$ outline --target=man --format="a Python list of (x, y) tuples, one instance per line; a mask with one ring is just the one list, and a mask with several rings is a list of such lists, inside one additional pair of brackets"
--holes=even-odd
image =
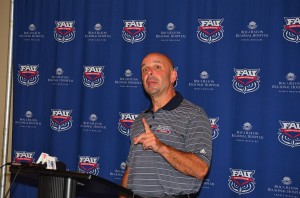
[(199, 190), (203, 179), (208, 172), (210, 164), (212, 149), (211, 125), (203, 109), (183, 98), (180, 93), (175, 91), (173, 85), (177, 78), (177, 74), (172, 62), (166, 55), (158, 53), (150, 53), (143, 59), (141, 67), (143, 87), (152, 100), (149, 109), (139, 115), (133, 124), (131, 130), (131, 143), (129, 155), (127, 161), (127, 167), (124, 174), (122, 182), (122, 186), (130, 189), (136, 194), (143, 197), (190, 197)]

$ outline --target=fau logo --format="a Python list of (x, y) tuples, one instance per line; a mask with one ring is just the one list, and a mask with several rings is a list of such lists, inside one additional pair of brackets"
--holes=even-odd
[(75, 26), (74, 28), (75, 21), (55, 21), (56, 27), (54, 29), (54, 37), (56, 40), (57, 41), (63, 43), (72, 41), (75, 37)]
[(240, 195), (245, 194), (252, 192), (255, 188), (255, 184), (254, 180), (253, 175), (255, 172), (254, 170), (250, 170), (234, 169), (230, 169), (231, 173), (231, 177), (230, 175), (228, 182), (229, 181), (228, 185), (231, 190), (236, 193)]
[(19, 65), (19, 70), (17, 76), (18, 82), (23, 85), (27, 86), (31, 86), (36, 84), (39, 80), (39, 74), (38, 69), (39, 65)]
[(81, 173), (85, 173), (95, 175), (97, 176), (99, 173), (99, 165), (98, 163), (99, 157), (82, 156), (79, 156), (79, 159), (78, 168)]
[(234, 67), (234, 70), (236, 74), (233, 78), (233, 88), (237, 91), (245, 94), (248, 93), (256, 91), (259, 88), (260, 84), (259, 76), (256, 75), (259, 73), (260, 69), (235, 69)]
[(130, 134), (130, 130), (132, 125), (134, 121), (138, 115), (139, 114), (127, 113), (120, 113), (122, 112), (119, 113), (120, 117), (119, 121), (118, 126), (119, 131), (124, 135), (129, 136)]
[(132, 44), (136, 42), (140, 42), (144, 40), (146, 36), (146, 31), (144, 26), (146, 22), (146, 20), (123, 20), (124, 25), (122, 33), (122, 36), (125, 41), (128, 42), (132, 43)]
[(282, 127), (282, 128), (279, 129), (278, 136), (278, 140), (283, 144), (287, 146), (289, 146), (293, 148), (299, 146), (300, 146), (300, 122), (290, 121), (279, 121)]
[(17, 151), (14, 151), (15, 156), (14, 157), (13, 162), (22, 163), (33, 163), (35, 161), (33, 157), (35, 154), (35, 152), (18, 151)]
[(287, 25), (284, 25), (283, 33), (283, 37), (288, 41), (297, 43), (300, 42), (300, 17), (284, 17), (286, 24)]
[(104, 66), (84, 66), (83, 78), (83, 82), (84, 86), (88, 87), (93, 89), (94, 88), (102, 86), (104, 82), (104, 76), (103, 69), (104, 71)]
[(172, 127), (168, 126), (159, 125), (156, 130), (157, 133), (161, 133), (169, 135), (171, 132), (171, 128)]
[(218, 137), (219, 133), (219, 128), (217, 124), (217, 123), (219, 119), (219, 117), (215, 118), (209, 118), (210, 124), (211, 122), (212, 134), (212, 139), (216, 139)]
[(197, 37), (200, 41), (211, 44), (211, 43), (216, 42), (222, 39), (223, 37), (224, 31), (222, 26), (221, 25), (224, 19), (198, 19), (198, 21), (200, 24), (200, 25), (197, 30)]
[(52, 109), (52, 114), (50, 117), (50, 125), (52, 129), (59, 132), (67, 130), (71, 128), (72, 127), (72, 123), (73, 121), (71, 116), (72, 110), (66, 110), (56, 109)]

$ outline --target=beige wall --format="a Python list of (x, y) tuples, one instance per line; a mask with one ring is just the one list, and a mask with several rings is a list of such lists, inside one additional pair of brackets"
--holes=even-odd
[[(0, 22), (1, 26), (0, 31), (0, 67), (1, 71), (0, 74), (0, 124), (1, 128), (0, 137), (0, 144), (1, 148), (0, 159), (0, 163), (2, 164), (3, 142), (4, 120), (5, 105), (6, 89), (6, 84), (7, 70), (8, 60), (7, 55), (8, 57), (9, 33), (9, 24), (10, 4), (10, 0), (0, 0)], [(10, 156), (8, 153), (8, 157), (7, 161), (11, 161)], [(10, 143), (9, 145), (9, 151), (10, 149), (11, 145)], [(8, 183), (7, 182), (6, 187), (7, 188), (8, 187)], [(11, 137), (9, 141), (10, 142), (11, 142)]]

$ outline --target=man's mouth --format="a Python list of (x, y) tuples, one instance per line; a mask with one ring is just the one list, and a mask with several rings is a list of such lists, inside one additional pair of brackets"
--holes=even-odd
[(157, 84), (157, 80), (152, 78), (151, 79), (147, 79), (146, 82), (149, 87), (153, 86)]

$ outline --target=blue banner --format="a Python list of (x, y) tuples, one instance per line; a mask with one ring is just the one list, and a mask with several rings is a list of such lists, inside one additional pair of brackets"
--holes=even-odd
[[(92, 174), (120, 184), (124, 171), (130, 143), (129, 135), (131, 126), (137, 115), (148, 107), (150, 102), (142, 88), (140, 65), (143, 57), (150, 52), (159, 52), (167, 54), (174, 62), (178, 75), (176, 89), (186, 98), (205, 109), (209, 117), (213, 131), (213, 156), (210, 171), (203, 183), (199, 197), (266, 197), (284, 197), (295, 198), (300, 196), (299, 160), (300, 152), (300, 20), (300, 1), (290, 0), (273, 0), (273, 2), (257, 0), (248, 1), (234, 0), (227, 1), (217, 0), (206, 1), (160, 0), (145, 1), (137, 0), (88, 0), (15, 0), (13, 61), (14, 65), (13, 134), (12, 159), (16, 162), (36, 162), (40, 154), (44, 152), (56, 157), (67, 165), (68, 170)], [(37, 189), (29, 185), (18, 183), (12, 187), (11, 197), (36, 197)]]

